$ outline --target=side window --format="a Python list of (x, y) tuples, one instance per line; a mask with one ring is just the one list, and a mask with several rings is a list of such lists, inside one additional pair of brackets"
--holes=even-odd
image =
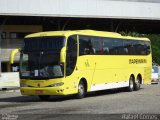
[(103, 54), (103, 47), (102, 42), (102, 38), (98, 37), (92, 37), (92, 46), (93, 52), (94, 54), (99, 55)]
[(92, 37), (86, 36), (81, 36), (80, 34), (79, 39), (79, 55), (85, 55), (94, 54), (94, 52), (92, 44)]
[(146, 55), (150, 53), (150, 42), (146, 41), (132, 40), (128, 40), (124, 42), (124, 48), (127, 48), (128, 50), (128, 54), (131, 55)]
[(133, 55), (134, 53), (134, 48), (131, 40), (124, 40), (124, 49), (125, 53), (129, 55)]
[(111, 54), (112, 44), (112, 40), (108, 38), (103, 38), (103, 48), (104, 54)]
[(140, 46), (140, 55), (145, 55), (146, 53), (146, 52), (145, 48), (146, 50), (145, 46), (145, 42), (143, 41), (141, 41), (140, 44), (139, 48)]
[(139, 56), (140, 55), (146, 55), (150, 53), (150, 42), (144, 41), (138, 41), (138, 45), (136, 46), (138, 46), (136, 50), (137, 50)]
[(145, 50), (146, 55), (150, 54), (151, 51), (150, 46), (151, 43), (147, 41), (144, 42)]
[(119, 39), (114, 38), (110, 38), (111, 44), (110, 54), (113, 55), (120, 55), (124, 54), (124, 52), (123, 41)]
[(103, 38), (103, 48), (104, 54), (115, 55), (127, 55), (128, 53), (128, 45), (129, 41), (128, 43), (127, 40), (116, 38)]
[(79, 36), (79, 44), (80, 42), (79, 49), (79, 55), (99, 55), (103, 54), (103, 51), (102, 38), (98, 37), (90, 36)]
[(128, 50), (129, 50), (129, 54), (132, 55), (136, 55), (137, 54), (136, 51), (136, 47), (135, 47), (137, 43), (136, 42), (135, 40), (129, 40), (129, 42), (130, 46)]
[(123, 40), (121, 39), (115, 39), (115, 41), (116, 51), (118, 55), (124, 55), (125, 53), (124, 49)]
[(134, 48), (136, 53), (136, 55), (141, 55), (142, 48), (141, 41), (136, 41), (136, 44), (134, 44)]
[(67, 76), (72, 74), (72, 72), (73, 72), (76, 65), (77, 59), (77, 37), (78, 36), (75, 35), (71, 36), (68, 38), (67, 45), (66, 61), (66, 74)]

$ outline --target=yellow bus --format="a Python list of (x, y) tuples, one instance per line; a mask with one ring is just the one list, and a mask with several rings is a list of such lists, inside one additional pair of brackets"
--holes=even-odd
[(148, 38), (133, 37), (127, 36), (121, 36), (120, 34), (112, 32), (108, 32), (89, 30), (76, 30), (74, 31), (64, 31), (42, 32), (29, 35), (25, 37), (24, 42), (24, 47), (20, 51), (20, 89), (22, 95), (37, 95), (41, 100), (46, 100), (52, 95), (66, 95), (75, 94), (77, 98), (83, 98), (87, 92), (125, 87), (128, 91), (139, 90), (140, 88), (140, 84), (151, 84), (151, 73), (152, 61), (151, 46), (150, 42)]

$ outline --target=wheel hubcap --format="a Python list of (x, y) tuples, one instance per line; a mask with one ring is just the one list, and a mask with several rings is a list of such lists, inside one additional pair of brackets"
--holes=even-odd
[(130, 80), (130, 88), (133, 89), (134, 85), (133, 84), (133, 80)]
[(140, 81), (138, 80), (137, 86), (140, 87)]
[(79, 86), (79, 93), (82, 94), (84, 93), (84, 87), (81, 83)]

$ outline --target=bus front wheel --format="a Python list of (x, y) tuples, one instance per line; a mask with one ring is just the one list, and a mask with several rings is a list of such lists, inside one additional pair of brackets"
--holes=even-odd
[(85, 85), (83, 81), (80, 81), (79, 85), (78, 86), (78, 93), (76, 94), (76, 98), (81, 99), (85, 97), (86, 91)]

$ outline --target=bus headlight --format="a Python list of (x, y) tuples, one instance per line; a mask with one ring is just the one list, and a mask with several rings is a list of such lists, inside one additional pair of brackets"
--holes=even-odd
[(58, 83), (56, 83), (49, 86), (53, 87), (61, 86), (65, 83), (62, 82)]
[(21, 87), (28, 87), (28, 85), (26, 84), (21, 83), (20, 86)]

